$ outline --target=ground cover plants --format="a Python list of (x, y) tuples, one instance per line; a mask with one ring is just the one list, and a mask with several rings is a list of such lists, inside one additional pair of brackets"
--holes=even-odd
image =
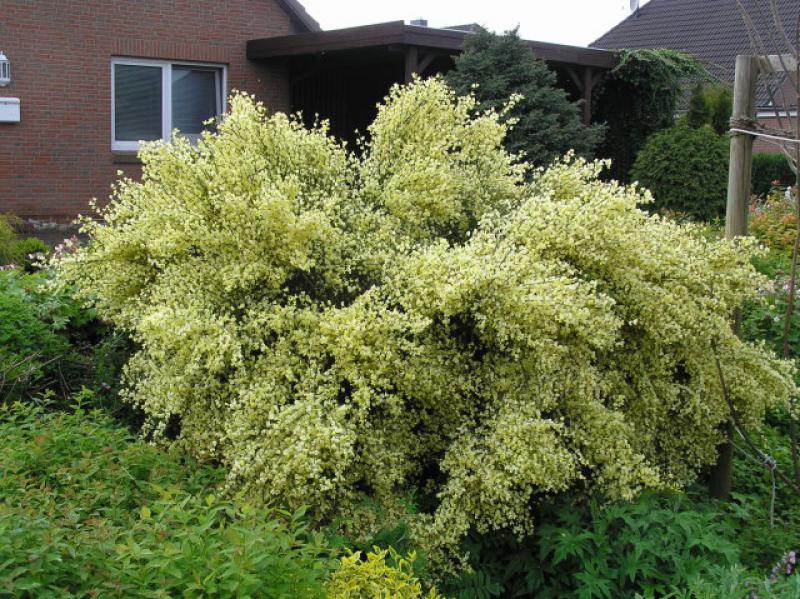
[(301, 511), (293, 513), (254, 507), (243, 502), (233, 503), (219, 494), (220, 471), (161, 451), (133, 438), (105, 413), (83, 407), (95, 403), (90, 393), (83, 391), (69, 411), (50, 412), (46, 404), (6, 404), (0, 407), (0, 539), (0, 596), (19, 597), (267, 597), (276, 599), (382, 597), (413, 599), (424, 595), (407, 559), (397, 558), (397, 568), (386, 563), (386, 552), (372, 552), (362, 564), (359, 553), (343, 557), (325, 543), (323, 536), (310, 530)]
[[(720, 363), (737, 413), (747, 427), (758, 428), (768, 411), (787, 407), (795, 392), (792, 366), (733, 334), (728, 317), (764, 283), (751, 264), (755, 243), (705, 239), (693, 225), (680, 225), (642, 210), (650, 194), (598, 178), (603, 165), (569, 157), (533, 174), (502, 146), (507, 126), (496, 112), (477, 112), (474, 98), (458, 98), (435, 78), (392, 91), (356, 156), (327, 135), (324, 126), (309, 130), (283, 115), (271, 115), (246, 95), (234, 96), (230, 115), (196, 147), (183, 140), (145, 147), (143, 179), (120, 181), (102, 220), (84, 222), (90, 244), (57, 262), (63, 281), (76, 283), (101, 315), (131, 337), (138, 349), (127, 364), (125, 396), (146, 415), (145, 433), (158, 442), (223, 466), (227, 493), (255, 504), (274, 503), (295, 510), (306, 505), (312, 522), (325, 526), (367, 500), (407, 521), (415, 545), (426, 554), (431, 572), (438, 580), (466, 566), (463, 543), (471, 534), (537, 535), (541, 505), (566, 494), (616, 501), (634, 499), (643, 489), (678, 489), (694, 483), (701, 468), (714, 462), (730, 414), (716, 365)], [(403, 514), (410, 497), (417, 509)]]

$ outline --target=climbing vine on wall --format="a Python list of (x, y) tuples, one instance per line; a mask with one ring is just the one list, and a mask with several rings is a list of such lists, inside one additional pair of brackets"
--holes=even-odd
[(596, 122), (605, 122), (608, 126), (605, 141), (598, 154), (612, 159), (612, 166), (608, 175), (621, 181), (628, 181), (630, 170), (640, 149), (651, 134), (674, 125), (675, 114), (687, 80), (709, 80), (711, 77), (705, 67), (694, 58), (682, 52), (664, 49), (619, 50), (619, 62), (602, 83), (595, 97), (594, 113)]

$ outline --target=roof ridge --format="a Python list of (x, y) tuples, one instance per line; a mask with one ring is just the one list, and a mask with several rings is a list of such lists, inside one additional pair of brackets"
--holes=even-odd
[(315, 20), (298, 0), (279, 0), (280, 4), (288, 11), (293, 18), (309, 31), (321, 31), (322, 29), (318, 21)]

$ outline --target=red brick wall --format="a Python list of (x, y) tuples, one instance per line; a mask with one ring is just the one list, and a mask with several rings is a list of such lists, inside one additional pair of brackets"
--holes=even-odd
[(0, 0), (0, 46), (12, 64), (12, 84), (0, 90), (0, 95), (21, 98), (21, 123), (0, 125), (0, 212), (10, 212), (26, 218), (43, 218), (66, 222), (79, 213), (87, 214), (87, 205), (92, 196), (104, 201), (118, 169), (132, 176), (139, 174), (137, 165), (123, 164), (111, 152), (111, 106), (110, 73), (112, 56), (122, 56), (214, 62), (228, 64), (228, 90), (241, 89), (254, 93), (274, 110), (287, 110), (289, 102), (288, 77), (283, 69), (247, 61), (245, 47), (247, 39), (292, 33), (295, 27), (287, 13), (273, 0)]
[[(781, 123), (777, 118), (773, 117), (770, 118), (762, 117), (757, 120), (760, 124), (773, 129), (783, 129), (785, 128), (794, 129), (795, 125), (795, 117), (788, 119), (785, 117)], [(782, 151), (780, 147), (763, 139), (757, 137), (754, 142), (754, 153), (781, 153)]]

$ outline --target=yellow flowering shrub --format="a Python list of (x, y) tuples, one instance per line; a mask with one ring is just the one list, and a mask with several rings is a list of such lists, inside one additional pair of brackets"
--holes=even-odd
[(369, 552), (364, 559), (360, 552), (341, 558), (339, 567), (327, 585), (327, 596), (331, 599), (441, 599), (434, 588), (425, 594), (419, 581), (414, 575), (413, 569), (414, 555), (406, 559), (392, 552), (392, 556), (397, 564), (393, 567), (387, 564), (388, 551), (382, 551), (376, 548), (373, 552)]
[(731, 310), (753, 295), (760, 279), (751, 266), (752, 243), (705, 240), (692, 225), (680, 225), (638, 209), (650, 194), (597, 178), (603, 165), (569, 157), (527, 180), (525, 167), (501, 147), (507, 127), (491, 112), (474, 116), (474, 99), (456, 97), (436, 79), (391, 91), (359, 152), (352, 153), (328, 136), (324, 124), (309, 131), (284, 114), (272, 115), (246, 95), (233, 96), (231, 114), (196, 146), (182, 140), (145, 146), (142, 181), (120, 180), (108, 207), (83, 225), (91, 243), (58, 264), (65, 279), (78, 281), (100, 312), (132, 335), (140, 348), (126, 370), (128, 398), (146, 412), (151, 434), (174, 440), (199, 458), (220, 460), (227, 468), (229, 489), (260, 501), (308, 507), (320, 523), (363, 499), (386, 503), (414, 491), (428, 498), (415, 522), (416, 536), (433, 558), (452, 556), (466, 531), (503, 530), (530, 532), (537, 498), (564, 491), (600, 492), (611, 498), (631, 498), (642, 488), (678, 487), (692, 481), (699, 468), (713, 462), (730, 413), (721, 393), (712, 344), (716, 345), (733, 402), (745, 424), (756, 424), (768, 408), (794, 394), (791, 367), (731, 333)]

